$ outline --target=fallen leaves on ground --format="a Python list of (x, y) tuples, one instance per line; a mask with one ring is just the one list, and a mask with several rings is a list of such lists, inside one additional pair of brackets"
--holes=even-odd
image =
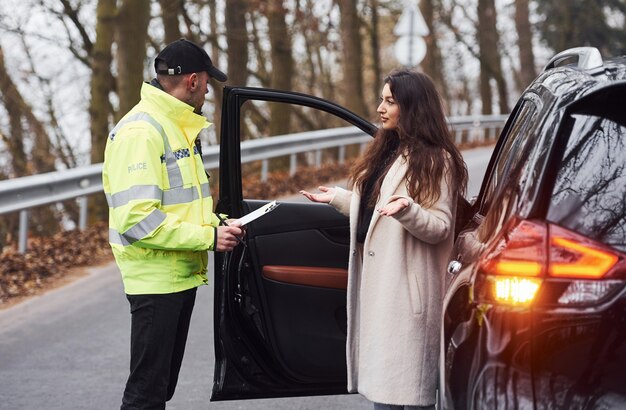
[(303, 168), (299, 169), (297, 173), (292, 176), (287, 172), (273, 172), (268, 175), (267, 181), (263, 182), (258, 175), (244, 177), (242, 182), (244, 198), (259, 199), (274, 199), (278, 197), (296, 193), (303, 189), (310, 189), (322, 184), (343, 179), (348, 176), (349, 166), (345, 164), (329, 163), (317, 168), (313, 167)]
[(63, 276), (65, 272), (74, 267), (95, 265), (112, 256), (108, 240), (108, 225), (104, 222), (100, 222), (82, 231), (77, 229), (58, 233), (50, 237), (34, 238), (29, 239), (28, 249), (23, 255), (13, 248), (7, 248), (0, 255), (0, 306), (12, 298), (27, 296), (34, 294), (49, 282)]

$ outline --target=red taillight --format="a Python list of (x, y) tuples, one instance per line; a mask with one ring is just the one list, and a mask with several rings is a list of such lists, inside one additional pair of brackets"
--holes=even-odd
[(561, 277), (587, 279), (598, 279), (606, 275), (617, 262), (619, 258), (615, 253), (603, 246), (595, 243), (580, 235), (551, 224), (550, 229), (550, 238), (551, 242), (549, 267), (548, 274), (555, 277)]
[(535, 297), (540, 286), (544, 275), (547, 263), (547, 232), (545, 224), (523, 220), (512, 223), (509, 228), (505, 230), (498, 240), (491, 245), (480, 263), (480, 270), (487, 275), (488, 282), (492, 282), (490, 294), (497, 302), (512, 305), (529, 305)]
[(596, 280), (604, 277), (618, 262), (619, 257), (614, 251), (583, 236), (558, 226), (539, 221), (516, 220), (507, 227), (498, 240), (492, 243), (479, 265), (481, 270), (493, 284), (493, 297), (499, 302), (516, 305), (526, 305), (532, 302), (543, 280), (547, 277)]
[(511, 228), (505, 231), (498, 241), (493, 244), (487, 253), (481, 264), (484, 271), (492, 274), (503, 275), (526, 276), (541, 276), (544, 272), (547, 260), (546, 248), (546, 229), (544, 224), (523, 220), (516, 224), (513, 224)]

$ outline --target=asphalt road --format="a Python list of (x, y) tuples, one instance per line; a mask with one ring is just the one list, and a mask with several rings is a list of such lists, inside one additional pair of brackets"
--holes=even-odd
[[(130, 316), (119, 273), (114, 263), (90, 269), (88, 275), (68, 285), (4, 310), (0, 310), (0, 410), (94, 410), (119, 408), (124, 384), (128, 373)], [(168, 410), (225, 409), (288, 409), (292, 410), (317, 409), (371, 409), (372, 405), (359, 395), (350, 395), (221, 402), (209, 403), (214, 366), (212, 317), (213, 289), (210, 285), (199, 289), (191, 326), (187, 348), (175, 397), (168, 403)], [(481, 148), (463, 153), (470, 172), (469, 197), (477, 194), (491, 148)]]
[(466, 197), (471, 198), (478, 195), (480, 190), (481, 184), (492, 152), (494, 147), (490, 146), (491, 147), (483, 147), (465, 151), (462, 153), (468, 169), (469, 177), (467, 192)]
[[(113, 262), (104, 266), (91, 269), (88, 275), (64, 287), (0, 312), (0, 410), (90, 410), (119, 408), (123, 388), (128, 371), (130, 317), (118, 269)], [(358, 395), (222, 402), (209, 404), (214, 362), (213, 351), (212, 307), (213, 299), (212, 286), (206, 286), (199, 289), (190, 331), (187, 349), (176, 394), (168, 405), (168, 409), (188, 410), (195, 409), (363, 409), (370, 408), (366, 401)]]

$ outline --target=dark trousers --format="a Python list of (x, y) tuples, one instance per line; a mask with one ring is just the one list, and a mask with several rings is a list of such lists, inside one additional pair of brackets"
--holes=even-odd
[(130, 371), (122, 401), (121, 410), (164, 409), (166, 401), (170, 400), (174, 393), (184, 353), (189, 326), (196, 295), (196, 287), (189, 290), (173, 294), (127, 295), (130, 304), (131, 320), (131, 348)]

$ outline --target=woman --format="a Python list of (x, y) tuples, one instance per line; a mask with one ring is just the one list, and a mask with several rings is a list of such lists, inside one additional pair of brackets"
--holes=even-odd
[(423, 74), (404, 70), (394, 72), (386, 78), (378, 111), (382, 126), (362, 157), (354, 165), (350, 178), (354, 191), (321, 186), (318, 194), (301, 191), (310, 201), (328, 203), (350, 217), (350, 253), (347, 308), (348, 314), (347, 357), (349, 392), (357, 391), (373, 402), (375, 409), (434, 408), (436, 394), (443, 278), (453, 239), (456, 198), (466, 188), (467, 172), (462, 157), (452, 141), (439, 96), (430, 78)]

